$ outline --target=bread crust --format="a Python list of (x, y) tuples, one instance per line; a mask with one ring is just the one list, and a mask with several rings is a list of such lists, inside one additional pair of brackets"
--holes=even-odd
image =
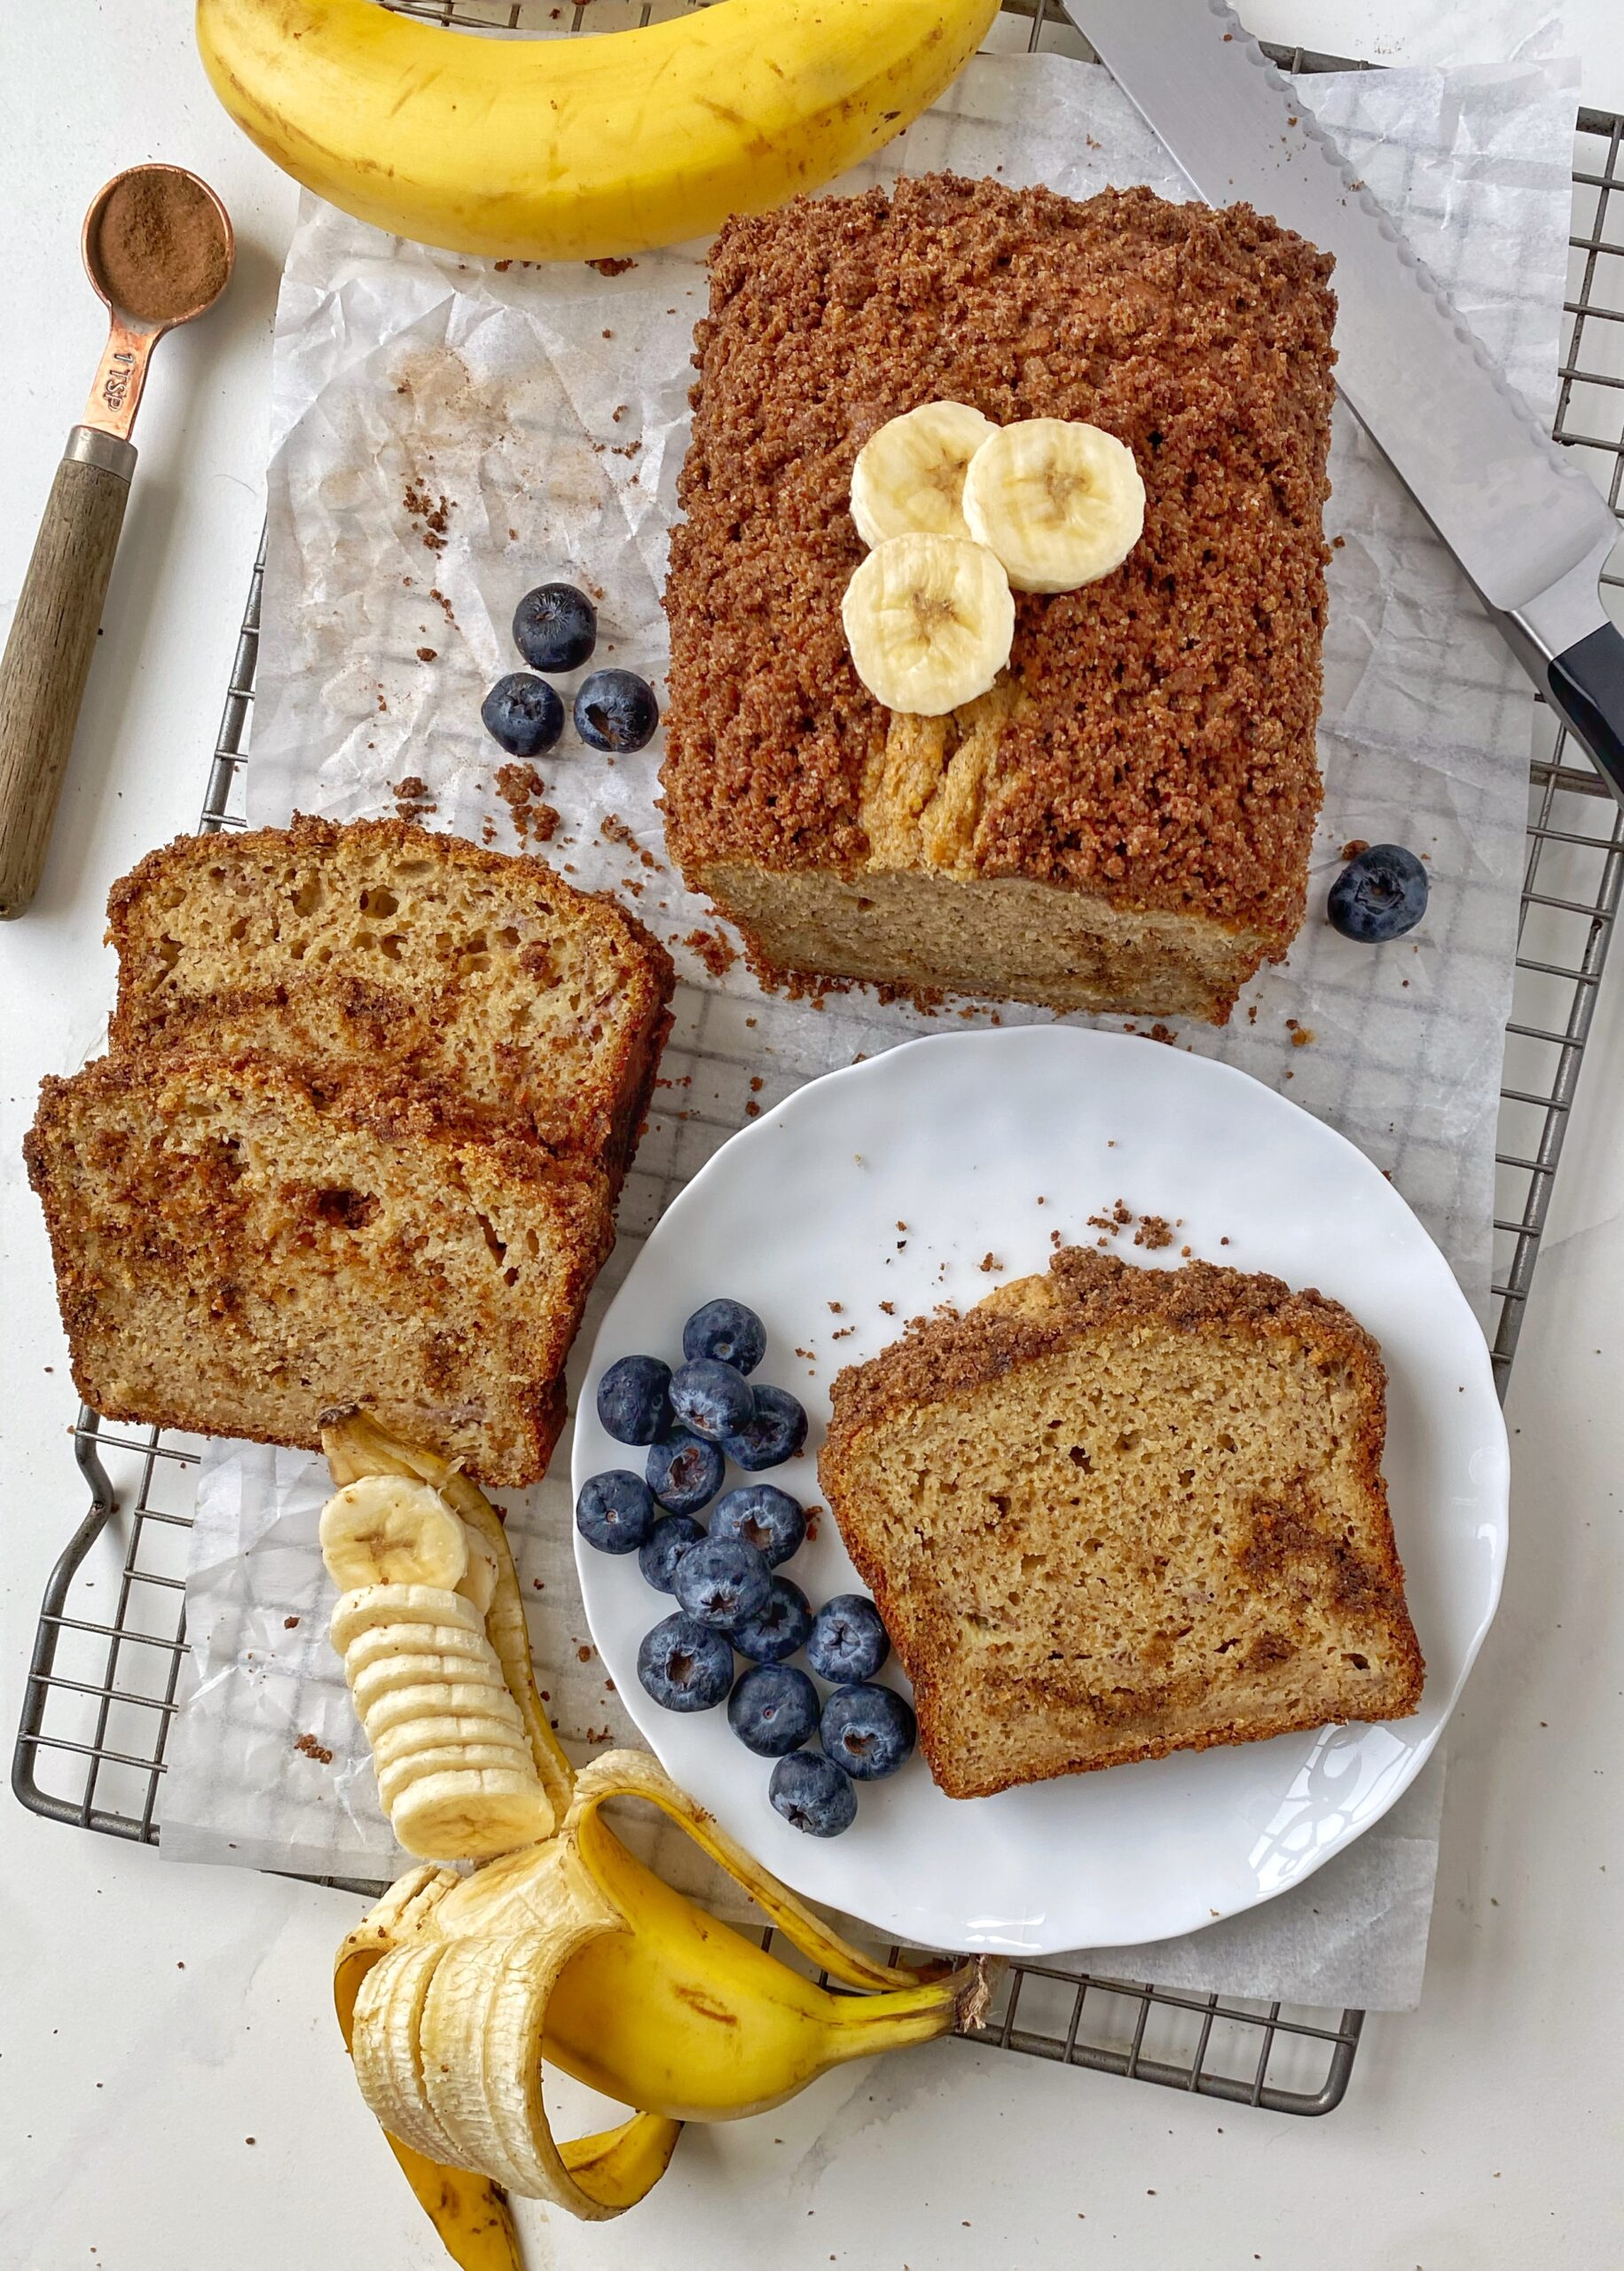
[[(1171, 1271), (1135, 1267), (1094, 1248), (1059, 1249), (1046, 1277), (1015, 1280), (967, 1314), (914, 1319), (899, 1340), (867, 1363), (843, 1370), (832, 1385), (833, 1417), (819, 1464), (820, 1481), (863, 1583), (870, 1589), (914, 1689), (921, 1746), (938, 1784), (950, 1797), (984, 1796), (1018, 1783), (1323, 1725), (1335, 1714), (1300, 1710), (1239, 1719), (1214, 1715), (1206, 1725), (1172, 1736), (1124, 1727), (1118, 1738), (1091, 1730), (1086, 1744), (1055, 1749), (1032, 1772), (991, 1775), (968, 1770), (945, 1723), (944, 1690), (954, 1673), (952, 1646), (929, 1632), (915, 1633), (872, 1518), (862, 1450), (875, 1432), (930, 1405), (968, 1399), (1050, 1356), (1149, 1325), (1194, 1335), (1210, 1332), (1275, 1337), (1308, 1348), (1316, 1363), (1351, 1377), (1359, 1409), (1351, 1444), (1357, 1485), (1369, 1513), (1360, 1553), (1330, 1552), (1325, 1580), (1332, 1597), (1375, 1621), (1393, 1668), (1380, 1717), (1404, 1717), (1418, 1708), (1425, 1670), (1407, 1607), (1382, 1473), (1385, 1376), (1377, 1343), (1339, 1304), (1314, 1291), (1295, 1291), (1277, 1278), (1195, 1261)], [(1306, 1539), (1288, 1499), (1260, 1524), (1250, 1551), (1259, 1581)], [(1025, 1701), (1032, 1711), (1054, 1708), (1054, 1690), (1036, 1682)]]

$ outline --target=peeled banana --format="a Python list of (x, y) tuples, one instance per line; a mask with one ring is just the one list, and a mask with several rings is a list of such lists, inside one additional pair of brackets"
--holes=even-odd
[[(522, 1608), (499, 1520), (475, 1487), (434, 1455), (396, 1442), (364, 1415), (348, 1414), (324, 1432), (335, 1481), (349, 1485), (363, 1473), (418, 1477), (490, 1545), (498, 1568), (488, 1620), (508, 1694), (556, 1819), (469, 1876), (428, 1866), (409, 1872), (347, 1938), (338, 1955), (333, 1992), (359, 2084), (416, 2193), (464, 2271), (517, 2271), (516, 2241), (500, 2188), (550, 2201), (581, 2217), (601, 2219), (637, 2204), (665, 2170), (683, 2121), (733, 2119), (775, 2105), (836, 2064), (979, 2024), (988, 1994), (985, 1964), (890, 1966), (849, 1945), (733, 1841), (642, 1752), (609, 1752), (576, 1775), (545, 1722), (522, 1635)], [(436, 1697), (472, 1688), (482, 1713), (490, 1678), (443, 1643), (473, 1642), (467, 1603), (443, 1621), (440, 1613), (460, 1596), (408, 1583), (381, 1589), (415, 1609), (412, 1622), (365, 1621), (357, 1592), (340, 1602), (352, 1691), (373, 1719), (426, 1685)], [(851, 1993), (834, 1993), (675, 1893), (628, 1851), (600, 1815), (607, 1801), (631, 1796), (655, 1804), (734, 1876), (802, 1956)], [(546, 2061), (634, 2110), (618, 2128), (561, 2145), (552, 2135), (540, 2088)], [(415, 1701), (378, 1730), (374, 1755), (414, 1718)], [(505, 1800), (466, 1797), (468, 1831), (483, 1835), (476, 1814)], [(420, 1677), (426, 1661), (460, 1675), (442, 1686)], [(406, 1799), (430, 1789), (434, 1775), (407, 1786)], [(395, 1654), (384, 1642), (404, 1631), (410, 1645)]]
[(371, 0), (197, 0), (197, 38), (206, 72), (227, 111), (278, 166), (344, 210), (388, 231), (465, 253), (548, 260), (624, 255), (714, 232), (731, 213), (764, 211), (815, 189), (891, 139), (943, 93), (980, 44), (1000, 0), (733, 0), (634, 30), (555, 40), (493, 41), (385, 12)]

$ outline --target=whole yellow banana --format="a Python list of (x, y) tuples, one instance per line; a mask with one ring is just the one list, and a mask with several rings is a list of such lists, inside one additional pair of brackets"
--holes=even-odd
[(197, 35), (203, 64), (224, 106), (281, 169), (344, 210), (390, 232), (460, 252), (553, 261), (624, 255), (714, 232), (731, 213), (765, 210), (820, 186), (893, 138), (942, 94), (979, 45), (1000, 0), (726, 0), (641, 29), (555, 40), (494, 41), (391, 14), (370, 0), (197, 0)]

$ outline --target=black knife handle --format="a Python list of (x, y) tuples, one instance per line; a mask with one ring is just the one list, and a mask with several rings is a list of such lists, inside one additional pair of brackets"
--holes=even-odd
[(1624, 635), (1607, 624), (1567, 648), (1549, 661), (1547, 674), (1549, 696), (1560, 717), (1585, 746), (1620, 800), (1624, 805)]

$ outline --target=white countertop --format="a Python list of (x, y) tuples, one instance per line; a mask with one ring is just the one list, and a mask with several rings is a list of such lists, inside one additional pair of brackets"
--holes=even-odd
[[(1604, 992), (1510, 1404), (1517, 1473), (1511, 1565), (1502, 1613), (1455, 1720), (1431, 1967), (1418, 2014), (1369, 2020), (1347, 2101), (1322, 2123), (1277, 2117), (951, 2044), (836, 2074), (774, 2116), (720, 2132), (690, 2129), (650, 2205), (607, 2227), (554, 2222), (536, 2262), (661, 2271), (766, 2263), (791, 2271), (836, 2262), (864, 2271), (1036, 2271), (1044, 2265), (1473, 2271), (1501, 2265), (1611, 2266), (1624, 2222), (1618, 2037), (1624, 2022), (1624, 1697), (1617, 1635), (1624, 1611), (1619, 1285), (1624, 1280), (1624, 971)], [(100, 941), (106, 886), (144, 852), (195, 821), (262, 512), (263, 435), (271, 309), (294, 193), (225, 121), (192, 56), (187, 0), (0, 0), (7, 85), (0, 164), (14, 335), (0, 463), (11, 526), (0, 550), (0, 636), (8, 623), (36, 516), (100, 349), (100, 314), (77, 264), (82, 210), (106, 176), (148, 155), (192, 164), (221, 191), (239, 229), (239, 272), (221, 310), (161, 347), (137, 436), (142, 462), (41, 897), (27, 919), (3, 927), (5, 1553), (0, 1576), (0, 1725), (9, 1743), (44, 1577), (82, 1507), (66, 1432), (73, 1407), (42, 1226), (17, 1162), (39, 1076), (75, 1067), (96, 1045), (114, 975)], [(0, 2051), (0, 2263), (31, 2271), (438, 2266), (445, 2259), (356, 2094), (329, 2016), (330, 1960), (356, 1901), (247, 1873), (179, 1869), (146, 1852), (42, 1822), (7, 1803), (0, 1903), (5, 2024)], [(1624, 109), (1617, 0), (1254, 0), (1259, 33), (1385, 60), (1487, 61), (1522, 51), (1585, 57), (1585, 100)]]

